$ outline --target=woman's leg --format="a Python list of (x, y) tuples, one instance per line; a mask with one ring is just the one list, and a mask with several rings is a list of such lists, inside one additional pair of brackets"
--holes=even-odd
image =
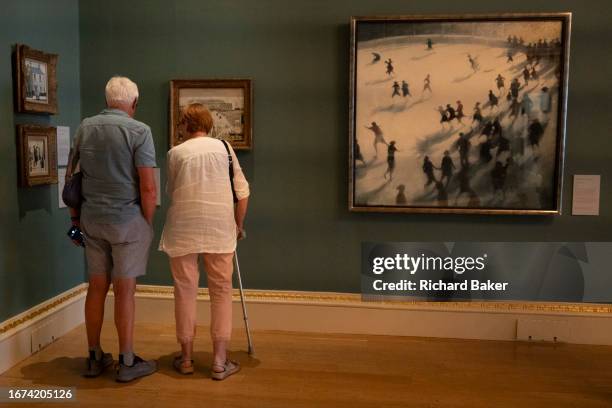
[(198, 254), (189, 254), (185, 256), (170, 258), (170, 265), (174, 281), (175, 313), (177, 341), (181, 344), (183, 362), (192, 360), (193, 348), (193, 340), (195, 336), (196, 326), (196, 313), (198, 286), (199, 281), (198, 258)]
[(227, 350), (231, 336), (232, 326), (232, 291), (233, 253), (219, 254), (205, 253), (203, 255), (205, 267), (207, 274), (208, 285), (211, 302), (211, 335), (213, 343), (213, 370), (222, 370), (219, 365), (223, 366), (227, 358)]

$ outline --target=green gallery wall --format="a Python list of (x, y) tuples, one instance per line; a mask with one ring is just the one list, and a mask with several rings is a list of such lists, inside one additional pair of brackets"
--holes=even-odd
[[(359, 292), (360, 245), (362, 241), (459, 241), (612, 241), (612, 215), (607, 207), (612, 191), (607, 180), (612, 171), (609, 149), (610, 129), (606, 109), (612, 102), (608, 73), (612, 71), (612, 57), (607, 51), (612, 38), (611, 5), (605, 1), (523, 1), (505, 2), (475, 1), (339, 0), (335, 1), (165, 0), (102, 1), (85, 0), (72, 2), (66, 1), (45, 11), (47, 2), (12, 2), (17, 11), (38, 5), (27, 18), (36, 23), (35, 30), (12, 16), (0, 30), (0, 39), (7, 55), (12, 42), (29, 40), (30, 45), (59, 53), (61, 62), (80, 60), (80, 68), (62, 66), (60, 85), (61, 115), (51, 121), (76, 126), (79, 114), (90, 116), (104, 108), (103, 88), (110, 75), (127, 75), (139, 85), (141, 96), (137, 118), (151, 126), (156, 144), (158, 164), (164, 170), (168, 139), (169, 79), (250, 77), (254, 82), (254, 150), (237, 154), (250, 182), (252, 193), (247, 221), (248, 239), (238, 245), (244, 281), (247, 288), (353, 292)], [(558, 217), (391, 214), (350, 213), (347, 208), (349, 18), (353, 15), (509, 12), (532, 12), (573, 11), (573, 25), (569, 90), (563, 215)], [(3, 208), (2, 251), (2, 295), (0, 319), (39, 301), (37, 289), (49, 296), (81, 280), (84, 274), (82, 256), (63, 241), (64, 215), (54, 207), (55, 189), (20, 192), (15, 186), (15, 153), (9, 65), (6, 58), (2, 68), (1, 126), (5, 131), (0, 190), (11, 204)], [(575, 174), (602, 174), (601, 211), (600, 217), (572, 217), (568, 211), (571, 206), (571, 176)], [(166, 255), (152, 248), (148, 274), (139, 283), (171, 285)], [(156, 241), (160, 236), (169, 197), (163, 195), (163, 205), (156, 215)], [(20, 300), (7, 301), (5, 296), (18, 286)], [(55, 25), (59, 13), (69, 22)], [(70, 100), (78, 94), (80, 77), (80, 100)], [(19, 215), (25, 207), (27, 216)]]
[[(84, 278), (84, 261), (81, 251), (65, 238), (69, 225), (67, 210), (58, 208), (58, 195), (56, 184), (31, 188), (18, 188), (16, 136), (15, 125), (20, 124), (29, 124), (70, 126), (73, 131), (80, 121), (79, 15), (77, 0), (58, 0), (50, 1), (21, 0), (2, 2), (0, 15), (0, 119), (0, 322), (83, 282)], [(59, 115), (14, 114), (13, 106), (13, 90), (11, 52), (15, 43), (26, 44), (34, 48), (59, 55), (57, 75)]]

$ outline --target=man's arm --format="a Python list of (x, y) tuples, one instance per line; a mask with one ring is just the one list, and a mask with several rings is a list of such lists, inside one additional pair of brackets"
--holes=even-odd
[(137, 167), (139, 178), (139, 186), (142, 212), (144, 217), (150, 225), (152, 225), (154, 214), (156, 208), (157, 194), (154, 172), (154, 167)]

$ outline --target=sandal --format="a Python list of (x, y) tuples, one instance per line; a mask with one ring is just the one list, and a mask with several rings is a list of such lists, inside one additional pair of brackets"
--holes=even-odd
[[(223, 380), (228, 377), (240, 371), (240, 364), (236, 361), (231, 360), (227, 359), (223, 365), (219, 364), (213, 364), (213, 369), (211, 369), (211, 375), (212, 379), (217, 380)], [(215, 367), (219, 367), (223, 368), (223, 371), (218, 372), (214, 370)]]
[[(174, 357), (173, 365), (174, 369), (179, 373), (185, 375), (189, 375), (194, 373), (194, 365), (193, 367), (194, 360), (183, 360), (181, 355)], [(190, 363), (186, 367), (185, 363)]]

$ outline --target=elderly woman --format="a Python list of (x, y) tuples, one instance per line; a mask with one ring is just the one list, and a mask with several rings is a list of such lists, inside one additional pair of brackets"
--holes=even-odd
[[(232, 148), (220, 140), (208, 136), (213, 124), (211, 113), (201, 104), (195, 103), (186, 107), (181, 114), (178, 128), (186, 141), (168, 151), (167, 160), (168, 173), (167, 192), (172, 197), (159, 248), (168, 254), (175, 287), (175, 311), (177, 339), (181, 346), (181, 355), (175, 358), (174, 369), (183, 374), (193, 374), (193, 343), (196, 327), (196, 304), (199, 280), (198, 257), (202, 257), (206, 272), (211, 303), (211, 335), (213, 343), (213, 362), (211, 373), (213, 379), (222, 380), (239, 371), (240, 367), (238, 363), (229, 359), (227, 353), (232, 327), (232, 286), (233, 258), (237, 240), (244, 235), (243, 226), (249, 195), (249, 187)], [(233, 158), (234, 190), (237, 200), (234, 205), (229, 173), (229, 152)]]

